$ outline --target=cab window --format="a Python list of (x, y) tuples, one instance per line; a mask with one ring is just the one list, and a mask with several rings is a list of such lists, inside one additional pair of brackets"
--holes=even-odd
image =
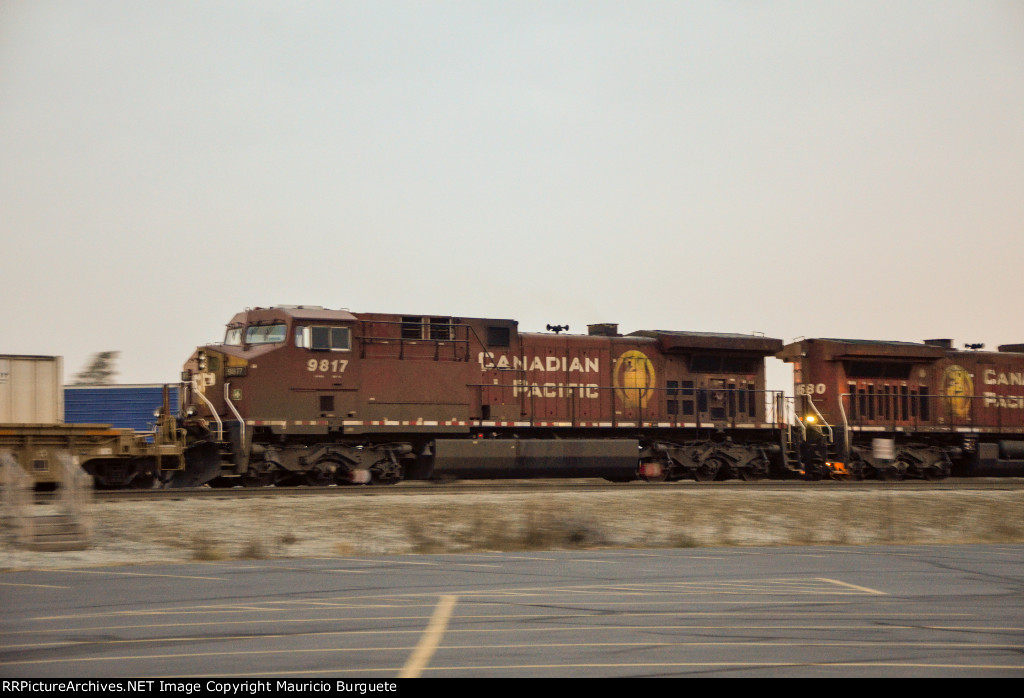
[(351, 347), (351, 328), (343, 327), (311, 326), (297, 327), (295, 339), (297, 347), (323, 351), (349, 351)]

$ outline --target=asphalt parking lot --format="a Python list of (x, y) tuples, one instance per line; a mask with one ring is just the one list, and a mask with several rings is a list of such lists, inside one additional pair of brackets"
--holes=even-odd
[(102, 567), (0, 573), (0, 594), (5, 610), (0, 625), (0, 677), (294, 678), (391, 679), (407, 677), (872, 676), (1021, 676), (1024, 669), (1024, 546), (1016, 545), (670, 549), (331, 558)]

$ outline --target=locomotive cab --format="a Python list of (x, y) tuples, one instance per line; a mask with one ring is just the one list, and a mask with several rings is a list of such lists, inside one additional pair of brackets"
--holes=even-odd
[[(344, 386), (344, 375), (350, 364), (356, 317), (345, 310), (328, 310), (315, 306), (282, 306), (273, 308), (254, 308), (235, 315), (229, 323), (222, 343), (203, 346), (197, 349), (185, 365), (182, 377), (189, 389), (191, 418), (189, 426), (199, 442), (218, 445), (221, 463), (215, 468), (210, 466), (210, 445), (205, 446), (200, 478), (218, 470), (228, 477), (242, 477), (251, 473), (250, 460), (261, 458), (265, 452), (264, 442), (292, 434), (320, 430), (317, 420), (333, 415), (334, 411), (344, 407), (342, 399), (335, 402), (334, 395)], [(208, 431), (204, 439), (200, 434), (203, 428)]]

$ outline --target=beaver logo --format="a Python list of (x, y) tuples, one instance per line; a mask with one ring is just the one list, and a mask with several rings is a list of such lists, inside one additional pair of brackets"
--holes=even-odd
[(973, 379), (968, 371), (959, 365), (953, 365), (946, 368), (943, 377), (942, 393), (948, 398), (949, 405), (953, 416), (966, 419), (970, 416), (971, 408), (971, 397), (974, 393)]
[(655, 370), (652, 362), (643, 352), (636, 350), (630, 350), (619, 356), (615, 363), (613, 376), (616, 393), (626, 408), (646, 407), (648, 402), (653, 395), (656, 378)]

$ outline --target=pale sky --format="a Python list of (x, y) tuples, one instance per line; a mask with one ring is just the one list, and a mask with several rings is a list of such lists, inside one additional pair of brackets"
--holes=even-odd
[(1018, 310), (1024, 282), (1016, 266), (1024, 251), (1024, 2), (1017, 0), (682, 1), (428, 0), (222, 1), (2, 0), (0, 4), (0, 288), (5, 308), (0, 353), (63, 355), (67, 383), (95, 351), (120, 350), (119, 381), (129, 383), (173, 382), (195, 345), (222, 339), (224, 323), (245, 307), (303, 303), (368, 312), (515, 318), (525, 332), (558, 323), (584, 333), (588, 323), (617, 322), (624, 333), (641, 329), (758, 332), (774, 337), (851, 337), (914, 341), (942, 337), (994, 346), (1024, 341)]

